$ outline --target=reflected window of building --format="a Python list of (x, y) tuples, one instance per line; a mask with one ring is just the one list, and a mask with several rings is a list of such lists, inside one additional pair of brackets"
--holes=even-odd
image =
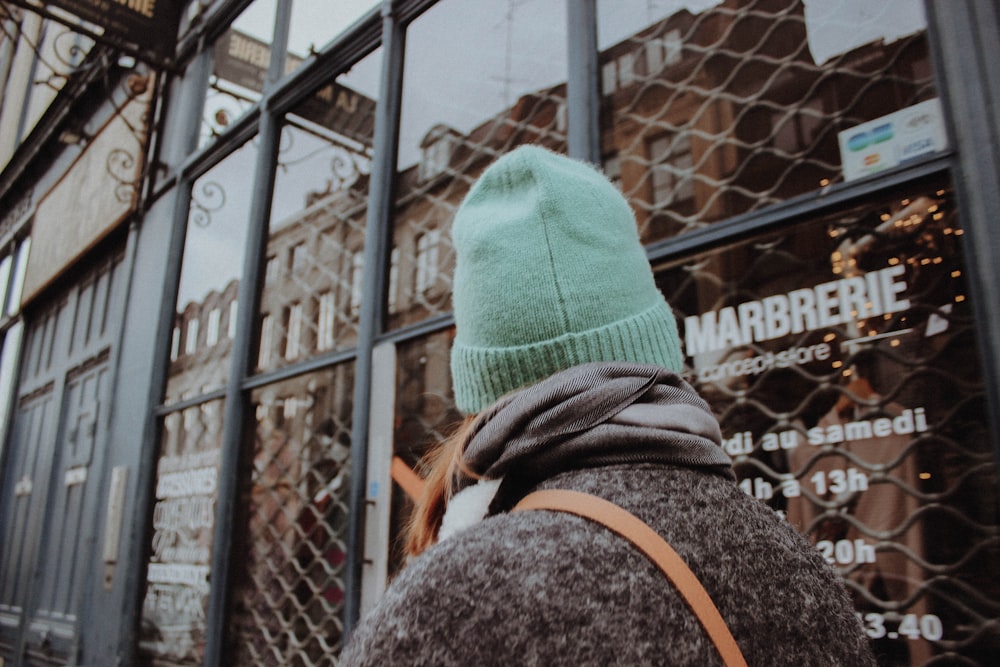
[(978, 661), (977, 637), (999, 617), (994, 601), (1000, 593), (990, 542), (998, 527), (997, 472), (989, 442), (986, 403), (973, 314), (967, 296), (961, 231), (951, 184), (930, 182), (886, 195), (781, 230), (655, 268), (657, 281), (678, 317), (687, 356), (686, 375), (720, 420), (724, 448), (733, 458), (741, 490), (774, 508), (805, 535), (843, 576), (878, 655), (893, 657), (887, 664), (924, 665), (941, 660)]
[(326, 291), (319, 295), (316, 326), (317, 336), (316, 351), (321, 352), (327, 351), (334, 348), (334, 326), (336, 314), (336, 297), (334, 291)]
[(265, 266), (265, 282), (269, 284), (274, 284), (279, 280), (281, 273), (281, 263), (277, 256), (270, 256), (266, 259)]
[(229, 339), (235, 338), (237, 325), (238, 303), (237, 299), (233, 299), (229, 306), (229, 311), (227, 327), (227, 335)]
[(294, 274), (299, 275), (306, 271), (312, 256), (305, 242), (301, 242), (294, 245), (291, 252), (291, 265), (290, 269)]
[(419, 166), (419, 172), (422, 180), (429, 180), (445, 172), (448, 168), (455, 150), (460, 144), (460, 137), (457, 132), (444, 125), (440, 125), (430, 131), (421, 146), (422, 151)]
[(358, 317), (360, 312), (363, 296), (363, 279), (364, 257), (361, 250), (351, 253), (350, 305), (350, 312), (353, 317)]
[(432, 229), (417, 237), (417, 258), (415, 284), (417, 292), (422, 294), (434, 287), (439, 271), (439, 249), (441, 234), (439, 229)]
[(393, 248), (390, 254), (390, 263), (388, 283), (388, 311), (391, 315), (397, 313), (400, 307), (398, 302), (399, 296), (399, 267), (400, 255), (399, 248)]
[(303, 307), (301, 303), (294, 303), (286, 311), (286, 324), (285, 326), (286, 336), (284, 356), (287, 361), (293, 361), (299, 358), (303, 326)]
[(206, 94), (199, 141), (200, 147), (205, 145), (223, 133), (244, 115), (259, 100), (263, 90), (269, 66), (277, 0), (254, 0), (216, 41), (214, 48), (213, 69)]
[(218, 343), (219, 337), (221, 318), (221, 310), (218, 308), (214, 308), (209, 312), (206, 330), (206, 346), (213, 346)]
[(247, 142), (193, 183), (176, 309), (175, 324), (181, 328), (180, 355), (172, 360), (168, 371), (167, 402), (173, 401), (190, 390), (209, 391), (224, 386), (228, 376), (230, 346), (198, 346), (198, 322), (207, 321), (211, 310), (228, 310), (236, 301), (243, 260), (243, 247), (239, 240), (246, 238), (250, 200), (249, 185), (253, 180), (256, 150), (254, 142)]
[[(246, 455), (252, 463), (248, 477), (242, 482), (244, 503), (238, 527), (244, 556), (235, 564), (232, 618), (230, 626), (233, 664), (265, 664), (304, 665), (328, 664), (341, 650), (350, 478), (350, 439), (354, 370), (352, 364), (341, 364), (323, 371), (310, 373), (257, 389), (252, 393), (246, 433)], [(293, 643), (285, 640), (291, 632), (296, 638)]]
[(180, 353), (180, 349), (181, 331), (179, 326), (174, 326), (172, 334), (170, 360), (172, 361), (176, 361)]
[(273, 354), (258, 354), (259, 372), (305, 359), (307, 355), (351, 346), (357, 341), (357, 320), (363, 297), (361, 279), (375, 109), (382, 53), (378, 49), (344, 73), (317, 88), (283, 118), (265, 254), (269, 259), (260, 296), (260, 313), (298, 313), (271, 320), (275, 336), (287, 345)]
[(259, 346), (258, 365), (261, 368), (267, 368), (271, 366), (271, 360), (273, 355), (274, 339), (275, 339), (273, 317), (268, 314), (264, 314), (261, 320), (261, 330)]
[(674, 137), (662, 136), (651, 140), (649, 144), (649, 158), (651, 165), (652, 204), (657, 208), (666, 207), (673, 205), (681, 206), (685, 202), (690, 202), (694, 195), (692, 172), (693, 162), (689, 135), (678, 135)]
[(192, 355), (198, 350), (199, 319), (192, 319), (187, 322), (185, 334), (185, 354)]
[(449, 312), (454, 255), (449, 236), (439, 232), (450, 220), (474, 179), (498, 156), (521, 144), (535, 143), (563, 153), (566, 147), (566, 114), (567, 45), (565, 3), (542, 0), (527, 0), (515, 3), (442, 0), (408, 25), (397, 175), (393, 246), (397, 253), (394, 293), (401, 296), (389, 304), (389, 326), (395, 328)]
[[(709, 0), (674, 3), (598, 0), (598, 43), (600, 51), (602, 94), (601, 134), (603, 151), (621, 159), (622, 189), (635, 208), (643, 242), (661, 240), (841, 182), (938, 154), (947, 148), (940, 110), (922, 107), (937, 103), (921, 0), (900, 0), (874, 8), (862, 0), (844, 0), (834, 12), (823, 3), (800, 0)], [(896, 137), (891, 148), (876, 150), (864, 139), (871, 123), (901, 128), (910, 114), (932, 114), (918, 142)], [(690, 172), (683, 197), (649, 196), (649, 185), (662, 185), (665, 175), (678, 168)], [(661, 137), (684, 137), (689, 143), (682, 167), (676, 138), (668, 151), (650, 152), (646, 148)]]

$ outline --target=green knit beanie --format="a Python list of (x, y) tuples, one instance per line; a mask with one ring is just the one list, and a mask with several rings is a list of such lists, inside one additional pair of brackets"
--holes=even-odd
[(455, 214), (452, 231), (456, 257), (453, 303), (457, 331), (451, 355), (451, 369), (457, 408), (465, 414), (477, 413), (510, 391), (528, 386), (558, 371), (591, 361), (626, 361), (655, 364), (679, 372), (684, 364), (673, 313), (658, 289), (639, 237), (632, 210), (620, 192), (594, 167), (536, 146), (523, 146), (498, 159), (480, 177)]

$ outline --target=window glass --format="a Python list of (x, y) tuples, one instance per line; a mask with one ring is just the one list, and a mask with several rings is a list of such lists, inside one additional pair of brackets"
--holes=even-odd
[(656, 268), (657, 280), (679, 319), (686, 349), (688, 377), (721, 420), (725, 450), (733, 457), (741, 489), (782, 513), (843, 576), (882, 665), (916, 665), (949, 661), (981, 665), (991, 650), (988, 628), (997, 622), (1000, 573), (996, 552), (998, 481), (988, 430), (986, 402), (953, 192), (948, 184), (929, 182), (809, 222)]
[(265, 283), (260, 300), (260, 313), (272, 329), (261, 336), (258, 370), (264, 371), (323, 352), (355, 345), (361, 300), (364, 238), (376, 99), (382, 51), (376, 51), (349, 71), (323, 86), (285, 117), (281, 136), (269, 227)]
[(454, 329), (448, 329), (397, 346), (397, 383), (395, 412), (394, 455), (405, 468), (397, 464), (392, 467), (393, 480), (390, 546), (390, 578), (405, 562), (403, 532), (413, 509), (414, 498), (405, 491), (413, 492), (413, 487), (401, 475), (415, 480), (422, 470), (421, 461), (434, 443), (442, 441), (461, 420), (463, 416), (454, 408), (450, 370), (450, 352)]
[(221, 321), (221, 312), (220, 308), (213, 308), (208, 315), (208, 319), (206, 337), (206, 345), (213, 345), (217, 343), (219, 339), (219, 329)]
[[(223, 387), (228, 376), (231, 336), (221, 336), (232, 329), (233, 305), (237, 298), (247, 226), (256, 158), (255, 142), (248, 142), (193, 183), (175, 319), (176, 331), (180, 338), (175, 347), (177, 354), (169, 365), (166, 403)], [(208, 335), (210, 313), (219, 310), (218, 337), (213, 344)]]
[(397, 199), (394, 240), (396, 262), (393, 305), (389, 309), (391, 326), (398, 327), (450, 311), (451, 276), (455, 257), (446, 231), (454, 211), (477, 176), (494, 158), (520, 144), (534, 143), (565, 152), (566, 3), (539, 0), (505, 3), (488, 0), (446, 0), (433, 6), (410, 25), (407, 34), (396, 195)]
[(351, 416), (354, 368), (350, 363), (257, 389), (252, 393), (247, 428), (247, 457), (252, 463), (239, 505), (245, 510), (237, 525), (237, 552), (242, 554), (236, 565), (230, 637), (233, 652), (229, 663), (241, 665), (328, 665), (341, 650), (347, 527), (349, 512)]
[(217, 400), (166, 415), (161, 426), (160, 443), (161, 451), (156, 474), (151, 553), (148, 565), (138, 650), (144, 664), (164, 664), (195, 667), (202, 664), (206, 627), (205, 621), (210, 587), (210, 572), (224, 401)]
[(622, 189), (636, 210), (643, 241), (655, 241), (827, 187), (933, 155), (948, 147), (933, 79), (922, 0), (892, 0), (887, 2), (803, 0), (598, 0), (598, 30), (602, 84), (601, 143), (604, 159), (616, 161)]
[(315, 51), (320, 51), (328, 43), (366, 14), (380, 5), (380, 0), (341, 0), (333, 4), (327, 0), (296, 0), (292, 5), (292, 10), (288, 46), (289, 52), (285, 67), (285, 72), (290, 72), (298, 67), (305, 58)]
[(260, 99), (269, 66), (270, 52), (274, 27), (276, 0), (254, 0), (215, 42), (213, 68), (206, 96), (198, 145), (203, 146), (214, 139), (241, 117)]

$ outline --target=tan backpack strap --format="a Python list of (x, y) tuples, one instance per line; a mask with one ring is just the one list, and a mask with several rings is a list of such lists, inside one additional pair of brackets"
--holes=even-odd
[(603, 525), (630, 541), (652, 560), (673, 584), (702, 624), (726, 665), (732, 667), (746, 667), (746, 662), (736, 642), (716, 607), (696, 576), (672, 547), (658, 534), (639, 518), (615, 504), (593, 495), (575, 491), (551, 489), (533, 492), (524, 498), (515, 506), (513, 511), (546, 509), (566, 512), (590, 519)]

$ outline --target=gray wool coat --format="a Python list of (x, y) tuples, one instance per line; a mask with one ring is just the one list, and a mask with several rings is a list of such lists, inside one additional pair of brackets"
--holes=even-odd
[[(431, 665), (450, 666), (493, 665), (673, 665), (708, 666), (722, 663), (696, 619), (662, 574), (626, 540), (597, 524), (562, 512), (531, 511), (492, 516), (429, 549), (405, 568), (354, 632), (340, 664), (350, 666)], [(590, 492), (620, 505), (650, 524), (684, 558), (713, 599), (751, 666), (868, 666), (876, 661), (841, 580), (810, 544), (767, 506), (743, 493), (731, 479), (695, 469), (663, 464), (616, 465), (558, 473), (537, 486)]]

